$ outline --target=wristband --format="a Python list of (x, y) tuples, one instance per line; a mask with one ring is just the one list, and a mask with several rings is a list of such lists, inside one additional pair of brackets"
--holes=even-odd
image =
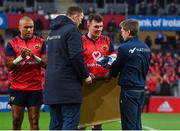
[(13, 60), (13, 64), (16, 65), (18, 65), (21, 60), (22, 62), (23, 58), (21, 55), (17, 57), (17, 58)]
[(41, 58), (37, 56), (33, 55), (35, 56), (33, 57), (35, 61), (37, 61), (39, 64), (41, 62)]

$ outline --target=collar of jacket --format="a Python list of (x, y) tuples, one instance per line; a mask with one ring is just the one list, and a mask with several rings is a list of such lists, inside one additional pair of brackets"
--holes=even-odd
[(52, 20), (50, 24), (50, 28), (53, 30), (55, 30), (63, 26), (68, 24), (72, 24), (76, 26), (75, 24), (71, 19), (64, 15), (60, 15), (58, 16), (54, 19)]
[(140, 39), (136, 36), (133, 36), (131, 37), (127, 40), (125, 42), (137, 40)]

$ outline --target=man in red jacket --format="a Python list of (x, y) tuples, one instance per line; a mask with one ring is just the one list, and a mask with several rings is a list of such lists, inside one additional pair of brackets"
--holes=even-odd
[(5, 52), (7, 59), (7, 63), (6, 63), (9, 71), (10, 77), (10, 83), (11, 81), (9, 104), (11, 105), (12, 109), (13, 126), (12, 129), (15, 130), (19, 130), (21, 129), (22, 121), (23, 121), (25, 106), (26, 108), (27, 106), (30, 125), (30, 129), (33, 130), (38, 130), (39, 128), (39, 124), (40, 108), (43, 101), (42, 88), (43, 90), (42, 82), (43, 78), (41, 74), (42, 68), (46, 66), (46, 47), (44, 43), (44, 40), (34, 35), (33, 34), (34, 24), (32, 19), (26, 16), (22, 17), (19, 21), (19, 27), (20, 35), (10, 40), (9, 41), (6, 47)]
[[(97, 65), (97, 61), (100, 57), (105, 56), (112, 55), (116, 55), (115, 51), (114, 53), (114, 48), (108, 36), (102, 35), (103, 25), (103, 18), (101, 15), (97, 14), (90, 14), (88, 18), (87, 24), (88, 28), (88, 32), (87, 34), (82, 36), (83, 42), (83, 53), (85, 61), (87, 65), (88, 69), (92, 76), (96, 79), (100, 78), (104, 79), (104, 78), (108, 73), (109, 71), (98, 64)], [(101, 123), (97, 125), (93, 125), (95, 130), (102, 129)]]

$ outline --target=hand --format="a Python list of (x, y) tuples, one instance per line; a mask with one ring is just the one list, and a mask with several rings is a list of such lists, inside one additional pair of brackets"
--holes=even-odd
[(92, 79), (96, 78), (94, 77), (96, 76), (92, 73), (89, 74)]
[(23, 58), (27, 56), (33, 57), (34, 55), (30, 49), (28, 48), (23, 47), (21, 51), (21, 55)]
[(26, 56), (26, 51), (23, 47), (21, 50), (21, 55), (24, 59)]
[(85, 82), (88, 84), (92, 84), (92, 79), (90, 75), (85, 79)]

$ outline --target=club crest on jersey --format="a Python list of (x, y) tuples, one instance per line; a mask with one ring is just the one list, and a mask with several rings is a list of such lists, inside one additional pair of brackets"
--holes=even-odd
[(107, 48), (107, 45), (103, 45), (102, 49), (105, 50), (107, 50), (108, 46)]
[(34, 47), (34, 49), (39, 49), (40, 47), (39, 43), (38, 45), (37, 43)]
[(94, 51), (92, 54), (92, 58), (93, 56), (94, 60), (98, 60), (101, 56), (101, 53), (99, 51)]

